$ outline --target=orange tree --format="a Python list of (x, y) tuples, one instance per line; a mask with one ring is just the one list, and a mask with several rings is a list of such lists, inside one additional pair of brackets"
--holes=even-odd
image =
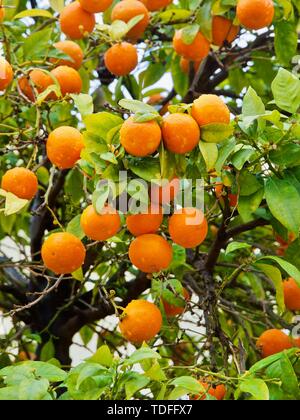
[[(299, 10), (298, 0), (143, 0), (83, 0), (71, 3), (60, 0), (0, 0), (0, 153), (0, 303), (2, 319), (0, 345), (0, 399), (175, 399), (186, 394), (195, 399), (300, 399), (299, 330), (293, 321), (300, 307), (300, 149)], [(97, 352), (73, 369), (69, 351), (75, 335), (81, 346), (97, 341)], [(132, 201), (146, 206), (139, 214), (123, 208)], [(182, 193), (191, 200), (183, 209), (175, 203)], [(201, 189), (203, 205), (197, 206), (194, 200)], [(127, 183), (118, 176), (126, 171)]]

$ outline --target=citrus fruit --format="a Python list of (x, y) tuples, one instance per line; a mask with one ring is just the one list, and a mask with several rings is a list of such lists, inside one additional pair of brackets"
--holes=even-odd
[(193, 397), (193, 399), (198, 400), (204, 400), (207, 398), (207, 394), (208, 394), (218, 400), (223, 400), (226, 394), (226, 388), (223, 384), (215, 385), (213, 383), (209, 383), (204, 381), (199, 381), (200, 383), (204, 388), (206, 390), (206, 394), (200, 394), (196, 396)]
[(60, 15), (59, 19), (61, 30), (63, 33), (73, 40), (80, 39), (92, 32), (95, 26), (95, 16), (83, 9), (78, 1), (76, 1), (64, 7)]
[(8, 62), (4, 57), (0, 57), (0, 91), (5, 90), (9, 85), (12, 82), (14, 74), (11, 66)]
[(215, 16), (213, 17), (212, 26), (212, 30), (213, 44), (220, 47), (224, 45), (225, 42), (231, 44), (236, 38), (238, 34), (240, 29), (238, 26), (234, 25), (232, 21), (221, 16)]
[(173, 38), (173, 47), (177, 54), (189, 60), (195, 61), (199, 61), (205, 58), (209, 54), (210, 48), (210, 44), (208, 40), (204, 36), (200, 31), (195, 38), (191, 44), (186, 44), (184, 41), (183, 34), (182, 30), (177, 30)]
[(150, 205), (147, 212), (143, 213), (128, 215), (126, 219), (127, 228), (132, 235), (137, 236), (143, 235), (145, 234), (154, 233), (158, 231), (161, 225), (163, 220), (163, 216), (162, 209), (157, 206)]
[(72, 67), (77, 70), (81, 67), (81, 66), (84, 56), (83, 52), (80, 46), (74, 42), (69, 40), (64, 40), (66, 41), (61, 41), (54, 44), (54, 47), (66, 55), (70, 56), (70, 60), (65, 59), (61, 59), (51, 58), (51, 62), (52, 62), (58, 66), (67, 66)]
[(156, 11), (158, 10), (166, 7), (172, 3), (172, 0), (141, 0), (144, 5), (146, 6), (149, 11)]
[(82, 80), (78, 72), (74, 69), (68, 66), (59, 66), (50, 72), (56, 79), (59, 83), (62, 95), (64, 96), (68, 94), (80, 94), (82, 87)]
[(36, 176), (33, 172), (28, 169), (21, 167), (16, 167), (9, 170), (3, 175), (1, 183), (1, 188), (4, 190), (13, 194), (19, 198), (24, 199), (31, 200), (36, 194), (38, 190), (38, 180)]
[[(185, 305), (181, 306), (183, 305), (176, 306), (178, 305), (168, 303), (166, 300), (162, 299), (162, 301), (166, 315), (168, 316), (166, 317), (174, 317), (183, 313), (185, 309)], [(187, 302), (190, 298), (190, 296), (188, 292), (184, 287), (182, 295), (178, 296), (178, 298), (181, 298), (183, 304)]]
[(161, 186), (153, 183), (152, 182), (151, 187), (150, 195), (151, 197), (151, 201), (156, 204), (168, 204), (173, 201), (176, 197), (180, 190), (180, 182), (179, 178), (175, 177), (174, 178), (169, 181), (170, 180), (162, 180)]
[(180, 62), (180, 67), (183, 73), (188, 74), (189, 74), (190, 70), (190, 63), (192, 63), (192, 66), (195, 73), (197, 72), (201, 63), (201, 61), (195, 61), (191, 62), (191, 61), (183, 57), (181, 57)]
[(238, 0), (236, 12), (237, 12), (237, 17), (240, 23), (246, 28), (252, 30), (257, 30), (271, 25), (274, 17), (275, 11), (274, 4), (272, 0)]
[(199, 127), (197, 123), (190, 115), (181, 113), (175, 113), (164, 117), (162, 128), (162, 132), (164, 144), (166, 149), (174, 153), (180, 154), (184, 154), (190, 152), (198, 145), (200, 138), (200, 131)]
[(293, 278), (289, 278), (283, 282), (283, 286), (284, 294), (285, 304), (288, 309), (292, 311), (299, 311), (300, 309), (300, 288), (296, 282)]
[(83, 230), (86, 235), (93, 240), (98, 241), (104, 241), (116, 235), (119, 230), (121, 226), (121, 222), (120, 217), (118, 213), (115, 209), (108, 205), (103, 208), (100, 213), (97, 213), (93, 206), (89, 205), (82, 213), (80, 222)]
[(113, 0), (79, 0), (81, 7), (86, 11), (90, 13), (98, 13), (106, 11), (112, 4), (113, 2)]
[(219, 123), (228, 124), (230, 123), (230, 112), (226, 104), (218, 96), (211, 94), (206, 95), (202, 95), (194, 101), (192, 108), (192, 116), (198, 123), (201, 126), (209, 124), (215, 124)]
[(123, 76), (127, 75), (137, 67), (138, 61), (138, 56), (137, 52), (136, 47), (131, 44), (127, 42), (124, 42), (116, 44), (107, 50), (104, 56), (104, 60), (106, 68), (113, 74), (116, 76)]
[(144, 234), (134, 239), (129, 248), (129, 256), (131, 263), (143, 272), (148, 273), (155, 273), (168, 268), (172, 260), (173, 254), (171, 245), (163, 238), (161, 236), (154, 234)]
[(184, 208), (179, 210), (178, 210), (170, 217), (169, 222), (169, 232), (172, 240), (177, 244), (185, 248), (193, 248), (200, 245), (206, 238), (208, 231), (208, 224), (206, 219), (202, 211), (198, 209), (194, 208)]
[(257, 342), (257, 347), (261, 352), (263, 358), (279, 353), (285, 350), (293, 347), (292, 339), (280, 330), (275, 329), (271, 329), (264, 332), (259, 338)]
[(81, 241), (74, 235), (66, 232), (52, 233), (45, 241), (41, 249), (42, 259), (45, 267), (59, 275), (72, 273), (79, 269), (82, 265), (84, 263), (86, 252), (85, 248)]
[(150, 19), (148, 10), (143, 3), (137, 0), (122, 0), (115, 5), (112, 11), (111, 16), (112, 21), (119, 20), (123, 21), (127, 23), (132, 19), (137, 16), (144, 16), (126, 35), (130, 38), (135, 39), (139, 38), (143, 34), (145, 30), (148, 25)]
[(30, 72), (28, 77), (22, 76), (18, 81), (19, 88), (22, 92), (30, 101), (34, 102), (36, 98), (35, 95), (34, 88), (37, 92), (37, 94), (44, 92), (48, 87), (55, 83), (54, 82), (50, 75), (44, 71), (40, 69), (35, 69)]
[[(224, 189), (224, 185), (222, 183), (218, 183), (215, 188), (215, 190), (216, 196), (219, 200), (224, 201), (223, 198), (224, 191), (226, 192)], [(238, 204), (238, 195), (230, 193), (227, 194), (228, 198), (229, 204), (231, 207), (236, 207)]]

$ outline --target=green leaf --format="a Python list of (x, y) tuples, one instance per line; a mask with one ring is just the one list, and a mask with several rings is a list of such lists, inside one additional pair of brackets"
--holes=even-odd
[(109, 192), (110, 192), (108, 185), (102, 185), (100, 189), (95, 190), (92, 196), (92, 203), (97, 213), (100, 214), (105, 205), (106, 202), (109, 196)]
[(199, 382), (199, 381), (194, 378), (190, 376), (182, 376), (175, 379), (171, 382), (171, 385), (178, 387), (179, 387), (186, 390), (186, 392), (197, 394), (201, 394), (206, 392), (203, 386)]
[(186, 93), (188, 91), (189, 85), (189, 76), (183, 72), (182, 71), (180, 65), (180, 58), (177, 54), (176, 56), (172, 57), (171, 66), (171, 73), (175, 91), (180, 95), (183, 97)]
[(46, 378), (41, 378), (36, 380), (32, 379), (26, 379), (21, 382), (19, 386), (19, 400), (43, 400), (46, 395), (48, 391), (49, 386), (49, 382)]
[[(27, 366), (33, 369), (35, 373), (36, 376), (45, 378), (51, 382), (59, 382), (63, 381), (66, 377), (67, 375), (68, 374), (61, 369), (49, 363), (42, 362), (36, 361), (28, 361), (23, 363), (22, 362), (22, 366)], [(0, 371), (0, 375), (5, 375), (5, 367), (4, 369)]]
[(278, 107), (283, 110), (293, 114), (299, 109), (300, 103), (300, 81), (298, 77), (294, 74), (282, 68), (281, 67), (271, 86), (274, 97), (275, 102)]
[(235, 169), (241, 170), (246, 162), (250, 159), (255, 152), (255, 150), (250, 146), (243, 146), (243, 148), (238, 151), (233, 155), (231, 160), (233, 165), (237, 168)]
[(19, 212), (21, 210), (29, 203), (29, 200), (21, 199), (9, 192), (3, 191), (5, 190), (0, 189), (0, 196), (6, 197), (5, 198), (5, 203), (4, 214), (5, 216), (9, 216)]
[(50, 5), (53, 10), (59, 13), (64, 9), (65, 4), (64, 0), (50, 0)]
[(272, 280), (276, 290), (276, 299), (280, 313), (283, 313), (285, 310), (285, 306), (284, 295), (282, 277), (281, 273), (279, 269), (273, 266), (265, 264), (258, 263), (254, 264), (261, 270), (262, 270), (269, 279)]
[(17, 400), (19, 399), (19, 386), (10, 386), (8, 387), (0, 388), (0, 401)]
[(241, 392), (248, 393), (252, 395), (254, 400), (269, 400), (269, 390), (267, 385), (262, 379), (258, 379), (252, 378), (251, 379), (247, 379), (240, 382), (239, 388)]
[(141, 347), (143, 348), (137, 350), (128, 358), (124, 361), (123, 365), (126, 366), (134, 365), (135, 364), (148, 359), (161, 359), (161, 356), (155, 351), (147, 347)]
[(113, 360), (113, 356), (108, 346), (106, 345), (102, 345), (104, 346), (99, 347), (94, 355), (88, 359), (86, 359), (90, 362), (97, 363), (101, 365), (106, 367), (110, 367), (112, 364)]
[(298, 38), (297, 31), (297, 26), (294, 22), (285, 20), (281, 20), (274, 23), (275, 30), (275, 40), (274, 42), (276, 55), (279, 62), (284, 66), (288, 67), (291, 62), (293, 57), (296, 55), (297, 51)]
[(54, 357), (55, 353), (55, 348), (52, 340), (49, 340), (42, 348), (40, 357), (41, 361), (47, 362), (49, 360)]
[(198, 24), (194, 24), (184, 27), (182, 30), (182, 41), (187, 45), (191, 45), (194, 41), (198, 33), (200, 28)]
[(191, 11), (190, 10), (182, 9), (171, 9), (162, 12), (158, 14), (157, 18), (161, 23), (165, 23), (172, 24), (173, 22), (177, 22), (179, 20), (185, 21), (189, 19), (191, 15)]
[(67, 232), (72, 234), (80, 239), (83, 239), (85, 235), (81, 227), (80, 218), (81, 220), (81, 216), (80, 214), (76, 216), (68, 223), (66, 230)]
[(129, 110), (134, 113), (157, 113), (157, 112), (154, 107), (151, 106), (140, 101), (136, 100), (122, 99), (123, 100), (119, 101), (119, 105), (123, 108)]
[(228, 124), (218, 123), (214, 124), (208, 124), (201, 127), (201, 139), (208, 143), (220, 143), (232, 136), (234, 129), (232, 125)]
[(264, 188), (262, 188), (257, 191), (251, 195), (245, 196), (241, 196), (240, 194), (238, 205), (238, 211), (242, 218), (245, 223), (251, 220), (253, 220), (253, 215), (255, 212), (259, 207), (263, 199), (264, 195)]
[(296, 144), (292, 143), (288, 143), (290, 144), (285, 144), (281, 146), (277, 149), (276, 150), (272, 150), (269, 154), (271, 161), (278, 165), (282, 167), (287, 167), (285, 168), (294, 167), (300, 165), (300, 146)]
[(36, 59), (38, 57), (44, 57), (46, 53), (50, 48), (51, 45), (50, 42), (52, 32), (52, 28), (46, 28), (42, 30), (37, 32), (33, 32), (30, 36), (26, 38), (22, 46), (23, 53), (26, 60), (32, 59)]
[(19, 13), (14, 16), (14, 19), (21, 19), (27, 17), (40, 17), (51, 18), (54, 16), (49, 11), (42, 9), (28, 9)]
[(298, 192), (294, 186), (285, 180), (279, 179), (275, 177), (271, 177), (266, 181), (265, 190), (265, 194), (267, 203), (271, 212), (276, 219), (284, 226), (290, 231), (294, 232), (297, 234), (299, 233), (300, 225), (300, 196)]
[(251, 245), (247, 244), (248, 243), (236, 242), (230, 242), (226, 249), (226, 255), (227, 255), (241, 249), (251, 248)]
[(94, 108), (93, 99), (91, 95), (80, 93), (82, 94), (75, 95), (77, 94), (72, 94), (70, 95), (73, 100), (75, 105), (83, 118), (88, 115), (93, 114)]
[(87, 131), (98, 136), (107, 141), (108, 134), (110, 130), (114, 128), (123, 124), (123, 119), (113, 114), (106, 112), (102, 112), (94, 114), (85, 116), (83, 120), (86, 126)]
[(200, 141), (199, 143), (199, 147), (202, 155), (206, 164), (207, 170), (208, 172), (216, 167), (215, 166), (218, 156), (218, 148), (216, 144), (214, 143), (205, 143)]
[(265, 256), (261, 258), (257, 261), (266, 260), (271, 260), (277, 263), (290, 277), (294, 278), (300, 288), (300, 272), (295, 266), (279, 257), (273, 256)]
[(298, 380), (295, 371), (291, 362), (287, 355), (288, 354), (284, 351), (281, 355), (280, 362), (281, 369), (283, 374), (282, 379), (284, 383), (284, 387), (286, 391), (296, 399), (298, 400), (300, 395), (299, 388)]
[(234, 150), (235, 148), (236, 142), (234, 138), (229, 139), (223, 143), (219, 149), (219, 153), (215, 168), (218, 174), (220, 174), (223, 167), (227, 159)]
[(265, 114), (265, 107), (263, 102), (256, 92), (252, 87), (249, 87), (249, 88), (245, 96), (243, 101), (242, 112), (243, 117), (262, 115)]
[(91, 340), (94, 334), (94, 331), (87, 325), (85, 325), (85, 326), (81, 328), (79, 332), (80, 336), (81, 339), (84, 345), (87, 346)]
[(130, 378), (125, 382), (125, 386), (126, 398), (127, 400), (131, 399), (134, 394), (141, 389), (145, 388), (149, 383), (150, 379), (145, 376), (140, 374), (136, 372), (130, 372)]
[(74, 168), (67, 174), (66, 181), (64, 187), (66, 195), (68, 195), (71, 199), (71, 200), (74, 204), (78, 204), (83, 197), (83, 176), (81, 172), (76, 168)]
[(161, 178), (161, 173), (160, 164), (158, 160), (150, 157), (149, 158), (139, 159), (133, 159), (130, 161), (128, 166), (131, 171), (136, 175), (145, 180), (149, 182), (153, 180), (160, 180)]
[(123, 38), (127, 33), (129, 30), (128, 26), (124, 21), (120, 20), (114, 20), (109, 28), (109, 33), (113, 41), (114, 40), (119, 40)]

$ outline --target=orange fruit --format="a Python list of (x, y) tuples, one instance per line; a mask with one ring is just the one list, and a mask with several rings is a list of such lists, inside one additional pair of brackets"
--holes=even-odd
[(81, 226), (84, 232), (87, 236), (93, 240), (98, 241), (104, 241), (116, 235), (119, 230), (121, 226), (121, 220), (117, 210), (108, 205), (106, 205), (101, 211), (99, 215), (94, 208), (93, 205), (89, 205), (83, 212), (80, 220)]
[(182, 30), (177, 30), (173, 38), (173, 47), (177, 54), (189, 60), (195, 61), (199, 61), (205, 58), (209, 54), (210, 48), (210, 44), (208, 40), (204, 36), (200, 31), (197, 35), (194, 40), (191, 44), (186, 44), (183, 39)]
[(33, 69), (29, 74), (29, 78), (24, 76), (19, 79), (18, 82), (19, 87), (22, 92), (30, 101), (34, 102), (36, 98), (35, 99), (35, 94), (32, 85), (33, 85), (37, 92), (39, 94), (43, 92), (50, 86), (54, 84), (54, 82), (50, 75), (40, 69)]
[(289, 278), (283, 282), (283, 286), (285, 303), (286, 307), (291, 311), (299, 311), (300, 309), (300, 288), (296, 282), (293, 278)]
[(60, 86), (61, 92), (63, 96), (74, 93), (79, 94), (82, 89), (82, 80), (77, 70), (67, 66), (59, 66), (50, 72), (57, 80)]
[(292, 232), (290, 232), (288, 236), (288, 241), (284, 240), (283, 238), (278, 235), (275, 236), (275, 240), (281, 244), (279, 245), (283, 245), (282, 246), (287, 248), (296, 238), (296, 235)]
[(139, 157), (144, 157), (150, 155), (156, 151), (160, 144), (161, 140), (161, 130), (157, 122), (154, 120), (146, 122), (140, 123), (135, 122), (133, 117), (131, 117), (125, 121), (121, 128), (120, 133), (120, 140), (122, 145), (128, 154)]
[[(223, 197), (224, 191), (224, 186), (222, 183), (218, 183), (215, 188), (216, 197), (221, 201), (223, 200), (224, 203)], [(230, 193), (227, 193), (228, 197), (229, 205), (232, 207), (236, 207), (238, 204), (238, 195)]]
[(143, 19), (138, 22), (127, 34), (128, 38), (138, 39), (144, 32), (149, 23), (150, 18), (149, 13), (147, 9), (143, 3), (137, 0), (122, 0), (115, 5), (112, 11), (111, 16), (111, 20), (113, 21), (117, 20), (121, 20), (127, 23), (132, 19), (137, 16), (143, 15)]
[(261, 352), (263, 358), (279, 353), (285, 350), (293, 347), (292, 339), (280, 330), (276, 329), (271, 329), (264, 332), (259, 338), (257, 342), (257, 347)]
[(192, 108), (192, 114), (193, 118), (197, 121), (200, 126), (211, 124), (219, 123), (228, 124), (230, 123), (230, 112), (226, 104), (217, 95), (209, 94), (207, 95), (202, 95), (194, 101)]
[(7, 171), (3, 176), (1, 183), (1, 188), (6, 191), (12, 193), (19, 198), (24, 199), (31, 200), (36, 194), (38, 190), (38, 180), (36, 176), (33, 172), (28, 169), (21, 167), (17, 167)]
[(300, 337), (296, 338), (293, 338), (294, 346), (299, 347), (300, 347)]
[(8, 62), (4, 57), (0, 57), (0, 91), (5, 90), (9, 85), (12, 82), (14, 74), (11, 66)]
[[(162, 299), (162, 301), (167, 317), (174, 317), (183, 313), (185, 309), (185, 306), (177, 306), (173, 304), (168, 303), (166, 300)], [(188, 292), (184, 287), (183, 289), (183, 293), (180, 297), (182, 301), (182, 303), (187, 302), (190, 298), (190, 296)]]
[(0, 8), (0, 23), (3, 22), (5, 15), (5, 9), (1, 3)]
[[(159, 105), (164, 99), (164, 97), (159, 93), (158, 93), (150, 96), (147, 102), (150, 105), (154, 105), (152, 106)], [(170, 104), (168, 101), (164, 106), (163, 105), (159, 111), (159, 114), (162, 116), (166, 114), (168, 112), (168, 108)]]
[(194, 208), (184, 208), (177, 211), (170, 217), (169, 222), (169, 232), (172, 240), (177, 244), (185, 248), (193, 248), (200, 245), (205, 239), (208, 233), (208, 224), (206, 219), (202, 211), (198, 209)]
[(238, 20), (246, 28), (252, 30), (257, 30), (271, 25), (274, 17), (275, 11), (274, 4), (272, 0), (238, 0), (237, 7), (236, 11)]
[[(203, 386), (206, 391), (206, 393), (215, 398), (218, 400), (223, 400), (226, 394), (226, 387), (222, 384), (216, 385), (203, 381), (199, 381), (199, 383)], [(206, 394), (200, 394), (192, 398), (198, 400), (204, 400), (207, 398)]]
[(162, 316), (158, 307), (153, 303), (143, 300), (132, 300), (124, 310), (119, 325), (120, 330), (124, 338), (133, 343), (141, 343), (145, 341), (148, 341), (155, 337), (160, 330), (162, 325)]
[(82, 134), (76, 129), (72, 127), (66, 126), (61, 126), (50, 133), (47, 141), (46, 146), (47, 155), (52, 164), (56, 165), (60, 169), (66, 169), (74, 167), (76, 163), (80, 158), (81, 151), (84, 147), (84, 142)]
[(172, 0), (139, 0), (146, 6), (149, 11), (156, 11), (158, 10), (166, 7), (172, 3)]
[(131, 263), (143, 272), (148, 273), (155, 273), (168, 268), (172, 260), (173, 254), (171, 245), (162, 237), (158, 235), (154, 234), (144, 234), (134, 239), (129, 248), (129, 256)]
[(107, 50), (104, 56), (104, 60), (106, 68), (113, 74), (116, 76), (123, 76), (127, 75), (133, 71), (136, 67), (138, 63), (138, 56), (137, 52), (136, 47), (131, 44), (127, 42), (124, 42), (116, 44)]
[[(188, 74), (189, 74), (190, 68), (190, 63), (191, 61), (183, 57), (181, 57), (180, 62), (180, 67), (183, 73)], [(194, 61), (193, 63), (192, 61), (194, 72), (196, 73), (198, 70), (201, 63), (201, 61)]]
[(151, 191), (150, 193), (151, 197), (151, 201), (156, 204), (168, 204), (174, 200), (178, 193), (180, 189), (180, 182), (179, 178), (176, 178), (176, 177), (169, 181), (167, 180), (163, 180), (161, 185), (153, 184), (151, 186)]
[(76, 39), (80, 39), (92, 32), (95, 26), (95, 16), (83, 9), (78, 1), (76, 1), (64, 7), (60, 15), (59, 19), (61, 31), (70, 38), (74, 40)]
[(71, 59), (72, 60), (51, 58), (50, 61), (55, 64), (59, 66), (68, 66), (73, 68), (77, 70), (80, 68), (83, 61), (84, 55), (82, 50), (80, 46), (74, 42), (73, 41), (65, 40), (66, 41), (61, 41), (54, 44), (54, 47), (66, 55), (68, 55)]
[(192, 151), (198, 144), (200, 140), (200, 131), (199, 127), (197, 123), (190, 115), (181, 113), (175, 113), (165, 116), (163, 122), (162, 129), (162, 133), (164, 144), (166, 149), (174, 153), (180, 154), (184, 154)]
[(240, 29), (238, 26), (234, 25), (232, 21), (221, 16), (214, 16), (212, 22), (212, 32), (213, 44), (220, 47), (224, 45), (225, 42), (231, 44), (236, 38), (238, 34)]
[(126, 221), (127, 227), (130, 233), (135, 236), (138, 236), (146, 234), (155, 233), (159, 230), (163, 220), (163, 214), (161, 208), (154, 206), (150, 205), (147, 213), (143, 213), (135, 214), (127, 216)]
[(45, 241), (42, 247), (41, 253), (43, 262), (46, 268), (59, 275), (72, 273), (79, 269), (82, 265), (84, 263), (86, 252), (85, 248), (81, 241), (74, 235), (66, 232), (52, 233)]
[(98, 13), (103, 12), (109, 8), (113, 2), (113, 0), (79, 0), (81, 7), (86, 11), (90, 13)]

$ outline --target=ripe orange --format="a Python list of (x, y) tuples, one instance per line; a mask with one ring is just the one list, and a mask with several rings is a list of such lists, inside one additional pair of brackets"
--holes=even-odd
[(38, 180), (36, 176), (33, 172), (28, 169), (21, 167), (17, 167), (7, 171), (2, 178), (1, 184), (1, 188), (6, 191), (12, 193), (18, 197), (18, 198), (30, 200), (35, 196), (38, 190)]
[(129, 38), (136, 39), (143, 35), (144, 32), (149, 23), (150, 18), (149, 13), (147, 9), (143, 3), (137, 0), (122, 0), (114, 6), (111, 16), (112, 21), (121, 20), (127, 23), (132, 19), (137, 16), (144, 15), (143, 19), (138, 22), (128, 33), (127, 35)]
[(78, 1), (76, 1), (64, 7), (61, 13), (59, 19), (60, 24), (62, 32), (70, 38), (74, 40), (76, 39), (80, 39), (92, 32), (95, 26), (95, 16), (83, 9)]
[(97, 241), (104, 241), (116, 235), (120, 228), (121, 224), (120, 217), (118, 213), (115, 209), (108, 205), (102, 209), (100, 214), (97, 213), (93, 206), (94, 205), (89, 205), (82, 213), (80, 222), (83, 230), (86, 235), (90, 238)]
[(280, 330), (275, 329), (271, 329), (264, 332), (259, 338), (257, 342), (257, 347), (261, 352), (263, 358), (267, 357), (293, 347), (292, 339)]
[(134, 118), (130, 117), (129, 119), (125, 121), (121, 128), (120, 133), (120, 141), (126, 152), (134, 156), (140, 157), (144, 157), (150, 155), (156, 151), (160, 144), (161, 140), (161, 130), (157, 122), (153, 120), (151, 121), (140, 123), (134, 122)]
[(172, 3), (172, 0), (141, 0), (150, 12), (151, 11), (155, 11), (166, 7)]
[[(223, 400), (226, 394), (226, 388), (223, 384), (215, 385), (214, 384), (203, 381), (199, 381), (206, 391), (206, 393), (215, 398), (218, 400)], [(196, 396), (192, 399), (199, 400), (204, 400), (206, 399), (206, 395), (200, 394)]]
[(240, 29), (238, 26), (234, 25), (232, 21), (221, 16), (215, 16), (213, 17), (212, 26), (212, 32), (213, 44), (220, 47), (224, 45), (225, 42), (231, 44), (236, 38), (238, 34)]
[(5, 9), (1, 3), (0, 8), (0, 23), (3, 22), (5, 15)]
[(66, 232), (62, 232), (51, 234), (45, 241), (41, 249), (42, 259), (45, 267), (57, 274), (67, 274), (72, 273), (79, 269), (82, 265), (84, 263), (86, 252), (85, 248), (81, 241), (74, 235)]
[(184, 154), (190, 152), (198, 145), (200, 138), (200, 131), (199, 127), (197, 123), (190, 115), (181, 113), (175, 113), (164, 117), (162, 128), (162, 132), (165, 148), (174, 153), (180, 154)]
[(78, 94), (81, 92), (82, 86), (82, 80), (77, 70), (67, 66), (59, 66), (50, 72), (57, 80), (60, 86), (61, 92), (63, 96), (73, 93)]
[[(168, 303), (166, 300), (162, 299), (162, 301), (167, 317), (174, 317), (183, 313), (185, 309), (185, 306), (178, 306)], [(190, 298), (190, 296), (188, 292), (184, 287), (183, 289), (183, 293), (180, 297), (182, 301), (182, 303), (187, 302)]]
[(138, 236), (146, 234), (155, 233), (157, 232), (161, 225), (163, 220), (163, 216), (162, 209), (157, 206), (150, 205), (147, 213), (143, 213), (135, 214), (127, 216), (126, 221), (127, 227), (130, 233), (135, 236)]
[[(224, 189), (224, 185), (222, 183), (218, 183), (215, 188), (216, 197), (222, 202), (223, 198)], [(238, 204), (238, 195), (230, 193), (228, 193), (228, 197), (229, 205), (232, 207), (236, 207)]]
[(206, 219), (202, 211), (198, 209), (194, 208), (184, 208), (179, 210), (178, 210), (170, 217), (169, 222), (169, 232), (172, 240), (177, 244), (185, 248), (193, 248), (200, 245), (206, 238), (208, 231), (208, 224)]
[(199, 61), (205, 58), (209, 54), (210, 48), (210, 44), (208, 40), (204, 36), (201, 32), (197, 34), (193, 42), (189, 44), (184, 43), (182, 35), (182, 30), (177, 30), (173, 38), (173, 47), (177, 54), (189, 60), (195, 61)]
[(151, 201), (156, 204), (168, 204), (174, 200), (178, 193), (180, 189), (180, 182), (179, 178), (176, 177), (169, 181), (165, 180), (162, 181), (162, 185), (152, 184), (151, 187)]
[(230, 112), (226, 104), (218, 96), (211, 94), (207, 95), (202, 95), (194, 101), (192, 108), (192, 116), (198, 123), (201, 126), (209, 124), (219, 123), (230, 124)]
[(272, 0), (238, 0), (236, 12), (237, 12), (237, 16), (241, 24), (248, 29), (253, 30), (257, 30), (271, 25), (273, 20), (275, 11), (274, 4)]
[(0, 91), (5, 90), (9, 85), (12, 82), (14, 74), (11, 66), (8, 62), (4, 57), (0, 57)]
[(81, 151), (84, 147), (84, 142), (82, 134), (76, 129), (72, 127), (65, 126), (61, 126), (50, 133), (46, 145), (47, 155), (52, 164), (56, 165), (60, 169), (65, 169), (72, 168), (80, 158)]
[(281, 246), (288, 248), (289, 245), (296, 239), (296, 235), (292, 232), (290, 232), (288, 236), (288, 241), (284, 240), (283, 238), (278, 235), (275, 236), (276, 241), (280, 243)]
[(154, 234), (146, 234), (137, 237), (130, 245), (129, 250), (129, 258), (133, 265), (143, 272), (148, 273), (156, 273), (162, 270), (167, 269), (170, 264), (172, 260), (173, 254), (171, 245), (163, 238), (161, 236)]
[(296, 311), (300, 310), (300, 288), (296, 282), (293, 278), (290, 278), (283, 282), (284, 297), (285, 299), (285, 304), (288, 309), (292, 311)]
[(133, 343), (141, 343), (144, 341), (148, 341), (155, 337), (160, 330), (162, 325), (162, 316), (158, 307), (152, 303), (144, 300), (132, 300), (125, 309), (121, 320), (119, 324), (119, 327), (122, 334), (127, 340)]
[(61, 41), (54, 44), (54, 47), (65, 54), (69, 56), (70, 56), (71, 60), (51, 58), (51, 62), (59, 66), (67, 66), (72, 67), (77, 70), (80, 68), (84, 57), (83, 51), (79, 45), (72, 41), (67, 40), (65, 41)]
[[(180, 67), (183, 73), (188, 74), (189, 74), (190, 68), (190, 60), (187, 59), (183, 57), (181, 57), (180, 62)], [(193, 67), (195, 74), (198, 70), (200, 65), (201, 65), (201, 61), (194, 61), (193, 63)]]
[(38, 94), (43, 92), (50, 86), (54, 83), (50, 75), (40, 69), (34, 69), (29, 73), (29, 77), (30, 81), (24, 76), (19, 79), (18, 82), (19, 87), (22, 92), (30, 101), (34, 102), (36, 98), (35, 99), (35, 94), (32, 85), (34, 86)]
[(127, 42), (121, 42), (123, 43), (116, 44), (107, 50), (104, 56), (104, 60), (106, 68), (113, 74), (116, 76), (123, 76), (127, 75), (137, 67), (138, 61), (138, 56), (137, 52), (136, 47), (131, 44)]
[(108, 9), (111, 5), (113, 1), (114, 0), (79, 0), (81, 7), (86, 11), (92, 13), (98, 13), (103, 12)]

